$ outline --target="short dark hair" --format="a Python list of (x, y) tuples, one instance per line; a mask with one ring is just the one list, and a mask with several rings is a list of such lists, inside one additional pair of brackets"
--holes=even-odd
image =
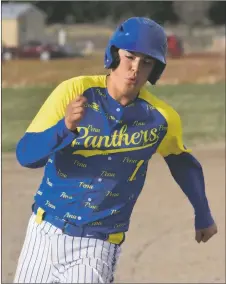
[(118, 51), (119, 49), (117, 47), (113, 46), (111, 48), (112, 59), (113, 57), (112, 63), (110, 67), (112, 69), (116, 69), (118, 66), (120, 62), (120, 59)]

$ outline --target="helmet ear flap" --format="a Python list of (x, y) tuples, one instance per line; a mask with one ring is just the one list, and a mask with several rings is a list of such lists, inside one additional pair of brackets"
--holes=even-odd
[(148, 81), (153, 85), (155, 85), (157, 81), (158, 81), (161, 76), (161, 75), (165, 68), (165, 65), (160, 62), (157, 61), (152, 71), (151, 72), (150, 77), (149, 75)]

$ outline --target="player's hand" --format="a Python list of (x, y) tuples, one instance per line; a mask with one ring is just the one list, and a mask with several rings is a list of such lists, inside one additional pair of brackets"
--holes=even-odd
[(65, 124), (68, 129), (72, 131), (76, 130), (77, 127), (79, 123), (83, 117), (85, 112), (85, 107), (84, 105), (87, 101), (86, 97), (82, 96), (80, 96), (75, 99), (71, 101), (68, 105), (66, 109), (65, 116)]
[(196, 234), (195, 238), (198, 243), (202, 242), (206, 242), (213, 236), (217, 233), (217, 227), (215, 223), (209, 227), (204, 229), (196, 230)]

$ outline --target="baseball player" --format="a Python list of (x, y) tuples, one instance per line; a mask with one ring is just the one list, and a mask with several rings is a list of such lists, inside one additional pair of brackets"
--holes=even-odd
[(139, 17), (133, 17), (125, 21), (116, 29), (107, 46), (104, 60), (106, 68), (110, 70), (109, 75), (85, 76), (76, 77), (60, 83), (44, 103), (18, 144), (16, 151), (18, 161), (22, 166), (35, 169), (45, 167), (44, 176), (35, 196), (24, 244), (20, 255), (14, 283), (113, 283), (115, 269), (130, 221), (132, 211), (144, 184), (148, 163), (154, 153), (159, 153), (165, 160), (173, 177), (188, 198), (194, 209), (194, 223), (197, 242), (205, 242), (218, 232), (210, 210), (205, 192), (204, 178), (201, 165), (184, 145), (182, 139), (182, 127), (179, 115), (173, 108), (153, 95), (146, 86), (146, 81), (155, 84), (162, 74), (166, 65), (167, 42), (165, 33), (162, 27), (150, 19)]

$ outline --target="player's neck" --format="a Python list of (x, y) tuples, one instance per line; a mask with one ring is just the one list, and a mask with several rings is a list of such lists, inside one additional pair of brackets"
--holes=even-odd
[(106, 81), (108, 92), (111, 97), (115, 100), (119, 102), (120, 104), (124, 106), (129, 104), (130, 103), (135, 100), (138, 95), (139, 91), (137, 90), (130, 91), (125, 89), (124, 90), (119, 88), (117, 82), (117, 78), (115, 78), (112, 74), (107, 76)]

